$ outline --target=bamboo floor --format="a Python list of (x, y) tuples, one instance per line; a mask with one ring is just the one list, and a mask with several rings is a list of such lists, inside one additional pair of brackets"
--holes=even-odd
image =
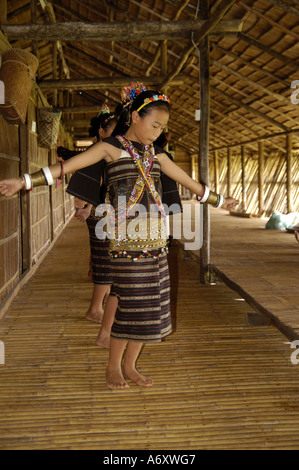
[(154, 378), (155, 386), (145, 389), (131, 383), (129, 390), (113, 391), (106, 388), (105, 371), (109, 351), (96, 347), (95, 340), (100, 326), (84, 319), (92, 291), (92, 285), (87, 276), (89, 257), (87, 228), (73, 218), (60, 237), (54, 247), (31, 279), (20, 291), (0, 324), (0, 338), (5, 346), (5, 364), (0, 366), (0, 449), (5, 450), (125, 450), (141, 450), (299, 449), (299, 365), (293, 365), (290, 360), (291, 350), (280, 330), (271, 325), (249, 327), (244, 318), (253, 309), (222, 282), (205, 286), (199, 284), (199, 264), (177, 247), (172, 247), (169, 256), (172, 287), (172, 305), (175, 331), (164, 343), (145, 346), (138, 363), (141, 371)]
[[(292, 341), (299, 338), (299, 246), (293, 234), (276, 230), (265, 230), (266, 220), (255, 218), (246, 218), (231, 216), (227, 212), (211, 208), (211, 263), (215, 268), (216, 275), (245, 298), (247, 302), (251, 305), (278, 328)], [(194, 258), (199, 260), (199, 250), (191, 252)], [(192, 218), (194, 223), (194, 216), (192, 212)]]

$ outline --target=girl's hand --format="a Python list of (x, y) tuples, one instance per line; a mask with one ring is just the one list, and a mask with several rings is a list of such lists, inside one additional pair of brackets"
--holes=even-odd
[(15, 194), (23, 188), (23, 182), (22, 178), (11, 178), (4, 180), (0, 181), (0, 194), (7, 197), (11, 196)]
[(229, 197), (225, 199), (225, 204), (221, 207), (226, 210), (231, 211), (237, 206), (239, 205), (239, 201), (231, 197)]
[(81, 209), (85, 207), (87, 203), (84, 201), (76, 197), (74, 199), (74, 203), (76, 208), (80, 208)]
[(85, 222), (88, 217), (90, 216), (91, 209), (92, 208), (88, 206), (84, 208), (80, 208), (76, 210), (75, 217), (82, 222)]

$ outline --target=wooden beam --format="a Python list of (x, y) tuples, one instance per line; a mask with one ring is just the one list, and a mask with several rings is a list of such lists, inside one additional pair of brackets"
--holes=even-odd
[[(0, 27), (10, 40), (26, 39), (44, 41), (98, 41), (102, 42), (113, 41), (159, 40), (170, 39), (178, 39), (183, 38), (190, 39), (191, 33), (199, 31), (205, 26), (206, 22), (204, 21), (184, 20), (186, 21), (162, 21), (130, 22), (98, 23), (70, 22), (46, 24), (48, 23), (38, 24), (6, 25), (0, 23)], [(239, 32), (242, 26), (242, 20), (222, 21), (218, 26), (215, 24), (210, 28), (208, 32), (214, 27), (213, 35), (222, 35), (228, 32)], [(224, 0), (233, 4), (235, 0)]]
[[(116, 88), (128, 85), (129, 82), (134, 81), (140, 81), (147, 85), (160, 85), (165, 78), (165, 76), (158, 76), (154, 76), (142, 77), (105, 77), (85, 79), (71, 79), (43, 80), (38, 83), (41, 89), (45, 90), (58, 89), (63, 89), (84, 90), (104, 88)], [(174, 81), (171, 85), (179, 85), (183, 84), (187, 77), (187, 75), (179, 75)]]
[(90, 113), (95, 114), (93, 113), (98, 113), (100, 109), (99, 110), (99, 105), (83, 105), (81, 106), (71, 106), (63, 107), (59, 108), (62, 113), (71, 113), (75, 114), (86, 113)]
[[(210, 16), (204, 23), (200, 29), (195, 33), (193, 37), (192, 46), (188, 46), (181, 54), (181, 58), (177, 66), (176, 70), (169, 75), (162, 85), (162, 89), (166, 87), (180, 72), (187, 61), (190, 55), (193, 51), (196, 45), (198, 46), (205, 37), (214, 30), (223, 17), (229, 9), (237, 0), (222, 0), (221, 2)], [(243, 24), (242, 22), (239, 28), (242, 28)]]

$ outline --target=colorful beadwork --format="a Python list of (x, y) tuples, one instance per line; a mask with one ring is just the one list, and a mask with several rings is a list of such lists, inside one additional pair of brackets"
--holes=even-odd
[(164, 101), (170, 104), (170, 100), (169, 100), (168, 96), (160, 94), (158, 95), (154, 95), (151, 97), (146, 98), (143, 103), (137, 110), (138, 113), (144, 106), (145, 106), (153, 102), (158, 101)]
[(116, 136), (117, 139), (122, 143), (124, 147), (129, 153), (132, 157), (140, 175), (137, 180), (130, 197), (128, 202), (127, 209), (128, 214), (132, 208), (136, 205), (141, 198), (144, 192), (145, 187), (149, 190), (152, 197), (159, 210), (164, 217), (166, 217), (165, 211), (160, 196), (156, 190), (155, 185), (150, 174), (151, 167), (153, 162), (154, 154), (153, 144), (144, 147), (144, 151), (142, 155), (140, 155), (131, 142), (127, 140), (124, 136)]
[(131, 104), (138, 95), (144, 91), (147, 91), (147, 89), (143, 83), (138, 81), (136, 82), (132, 82), (127, 86), (122, 89), (121, 96), (121, 101), (126, 105)]

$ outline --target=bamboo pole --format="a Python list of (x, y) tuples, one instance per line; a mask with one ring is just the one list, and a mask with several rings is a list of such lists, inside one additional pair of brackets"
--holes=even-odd
[(219, 163), (218, 150), (214, 151), (214, 174), (215, 188), (215, 192), (218, 193), (219, 193)]
[(231, 169), (232, 151), (230, 147), (227, 152), (227, 193), (229, 197), (231, 194)]
[(292, 212), (293, 210), (292, 186), (292, 134), (287, 134), (286, 137), (286, 149), (287, 179), (287, 209), (288, 213)]
[(258, 150), (259, 156), (258, 163), (259, 161), (258, 168), (258, 178), (259, 198), (259, 214), (260, 218), (263, 215), (264, 211), (264, 141), (259, 141), (258, 144)]
[(246, 190), (246, 172), (245, 153), (245, 148), (242, 144), (241, 149), (241, 156), (242, 176), (242, 209), (245, 213), (247, 209)]

